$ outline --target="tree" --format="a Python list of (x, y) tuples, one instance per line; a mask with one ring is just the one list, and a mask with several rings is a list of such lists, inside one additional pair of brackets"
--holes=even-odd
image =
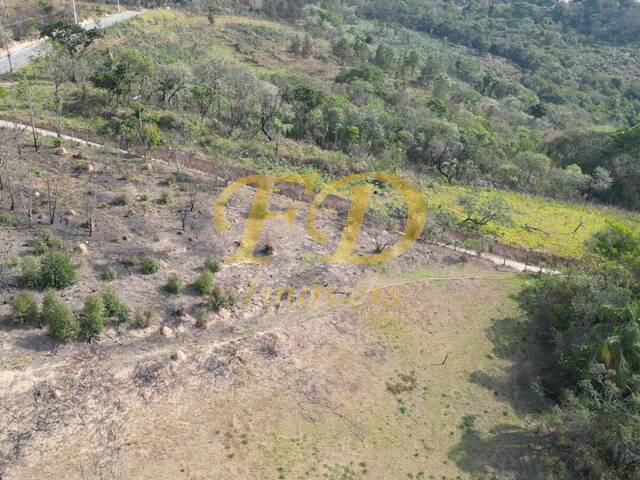
[(308, 57), (312, 55), (313, 51), (313, 42), (311, 36), (307, 33), (304, 38), (301, 49), (301, 52), (300, 52), (303, 57)]
[(555, 168), (550, 171), (550, 177), (552, 192), (556, 195), (567, 200), (575, 200), (580, 197), (587, 187), (591, 178), (584, 174), (579, 166), (574, 164), (568, 166), (564, 169), (559, 169)]
[(231, 134), (235, 128), (246, 127), (251, 114), (255, 112), (256, 103), (256, 98), (255, 93), (258, 87), (258, 82), (254, 75), (245, 69), (233, 66), (228, 68), (226, 72), (225, 79), (228, 86), (227, 94), (229, 106), (229, 134)]
[(602, 167), (596, 167), (590, 179), (588, 188), (592, 196), (600, 196), (610, 190), (613, 183), (613, 179), (610, 174), (609, 171)]
[(509, 204), (500, 196), (495, 195), (482, 200), (476, 195), (466, 194), (459, 197), (458, 202), (462, 207), (465, 214), (465, 218), (462, 222), (463, 226), (469, 224), (474, 226), (475, 228), (488, 225), (490, 223), (504, 223), (510, 220), (509, 214), (510, 210)]
[(75, 69), (75, 61), (76, 57), (81, 56), (94, 41), (102, 36), (102, 32), (98, 28), (86, 29), (79, 25), (68, 20), (61, 20), (56, 22), (44, 25), (40, 32), (41, 38), (47, 38), (65, 50), (72, 60), (72, 81), (76, 82)]
[(545, 104), (541, 102), (538, 102), (538, 103), (532, 106), (529, 111), (535, 118), (541, 118), (545, 116), (548, 112), (548, 110)]
[(155, 82), (161, 97), (162, 103), (170, 103), (182, 90), (186, 89), (190, 81), (190, 70), (184, 64), (161, 64), (155, 72)]
[(47, 193), (47, 201), (49, 217), (49, 221), (50, 225), (54, 225), (55, 221), (56, 214), (59, 196), (59, 179), (54, 181), (49, 174), (45, 180), (46, 187)]
[(513, 159), (513, 163), (517, 169), (517, 188), (534, 190), (538, 188), (546, 179), (547, 174), (551, 166), (551, 161), (547, 156), (542, 154), (527, 151), (518, 153)]
[(13, 39), (9, 31), (0, 25), (0, 48), (5, 49), (8, 62), (10, 68), (10, 72), (13, 72), (13, 66), (12, 62), (11, 53), (9, 47)]
[(372, 61), (373, 63), (383, 70), (387, 71), (391, 71), (396, 68), (397, 64), (395, 53), (391, 48), (384, 45), (379, 45), (376, 50), (374, 57)]
[(189, 87), (190, 99), (195, 106), (200, 116), (202, 125), (206, 117), (210, 111), (217, 97), (217, 92), (215, 88), (206, 84), (197, 84)]
[(419, 56), (417, 50), (412, 50), (407, 54), (406, 54), (403, 61), (405, 66), (406, 71), (410, 77), (410, 78), (414, 78), (419, 62)]
[(340, 37), (332, 46), (332, 51), (335, 56), (340, 59), (343, 63), (348, 60), (352, 58), (354, 54), (353, 49), (348, 39), (344, 37)]
[(457, 125), (445, 121), (435, 120), (420, 128), (416, 133), (407, 151), (407, 156), (409, 160), (421, 166), (432, 168), (450, 183), (459, 178), (470, 166), (471, 158), (465, 144), (465, 137)]
[(288, 50), (293, 54), (295, 55), (299, 55), (301, 53), (302, 43), (299, 36), (295, 35), (292, 40)]
[(17, 96), (25, 103), (29, 113), (30, 123), (34, 150), (38, 152), (40, 148), (40, 135), (36, 126), (36, 120), (41, 104), (41, 99), (40, 99), (33, 83), (26, 78), (19, 82), (17, 89)]
[(427, 86), (432, 85), (435, 80), (438, 76), (443, 70), (441, 62), (437, 60), (435, 56), (428, 56), (421, 70), (420, 75), (418, 80), (420, 84)]

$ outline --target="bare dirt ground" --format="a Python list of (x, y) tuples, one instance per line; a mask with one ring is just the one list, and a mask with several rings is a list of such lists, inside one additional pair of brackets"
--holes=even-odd
[[(377, 267), (324, 264), (317, 259), (337, 243), (343, 218), (328, 210), (319, 218), (319, 227), (333, 238), (330, 245), (319, 246), (309, 238), (304, 228), (305, 204), (292, 230), (277, 222), (267, 227), (277, 251), (269, 265), (225, 265), (216, 276), (218, 284), (237, 292), (237, 304), (214, 315), (208, 329), (195, 328), (194, 310), (201, 300), (191, 286), (175, 297), (161, 289), (172, 272), (191, 284), (209, 254), (227, 255), (236, 250), (253, 193), (246, 189), (230, 202), (227, 211), (233, 227), (227, 232), (214, 232), (209, 208), (224, 187), (218, 176), (201, 176), (191, 172), (175, 182), (172, 168), (154, 163), (153, 171), (145, 170), (143, 161), (85, 150), (81, 156), (44, 154), (30, 159), (53, 173), (64, 188), (60, 211), (69, 221), (48, 226), (44, 214), (32, 229), (1, 227), (14, 242), (16, 255), (28, 254), (39, 230), (51, 230), (72, 245), (85, 244), (88, 251), (73, 258), (79, 266), (79, 282), (63, 294), (70, 306), (80, 310), (84, 297), (105, 287), (99, 276), (107, 265), (119, 271), (111, 285), (134, 311), (147, 307), (155, 312), (152, 324), (143, 330), (129, 325), (109, 325), (98, 341), (56, 345), (41, 329), (16, 327), (5, 318), (0, 328), (0, 479), (30, 479), (404, 479), (455, 478), (546, 479), (564, 478), (548, 437), (536, 426), (535, 415), (542, 406), (531, 391), (536, 369), (523, 361), (534, 347), (519, 330), (519, 311), (514, 298), (524, 278), (477, 259), (462, 263), (459, 255), (420, 242), (402, 257)], [(198, 185), (198, 203), (183, 233), (177, 211), (192, 185)], [(163, 268), (155, 275), (143, 276), (138, 266), (124, 266), (124, 257), (140, 259), (147, 254), (163, 261)], [(98, 204), (97, 232), (90, 238), (83, 226), (87, 204)], [(370, 254), (382, 226), (368, 225), (362, 237), (361, 252)], [(20, 290), (15, 281), (0, 295), (2, 317), (10, 312), (6, 302)], [(318, 288), (319, 296), (312, 305), (299, 303), (304, 286)], [(287, 300), (279, 302), (268, 296), (268, 288), (294, 289)], [(283, 209), (293, 204), (290, 199), (274, 195), (271, 209)], [(173, 194), (173, 203), (165, 206), (156, 201), (166, 190)], [(121, 207), (111, 203), (126, 190), (130, 201)], [(170, 337), (159, 335), (162, 327), (172, 328)]]

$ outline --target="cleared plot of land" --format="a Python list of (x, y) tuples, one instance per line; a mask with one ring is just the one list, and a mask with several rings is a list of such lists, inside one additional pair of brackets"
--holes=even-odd
[[(188, 171), (178, 175), (169, 167), (87, 148), (56, 157), (47, 147), (41, 154), (24, 156), (40, 168), (37, 184), (54, 171), (62, 190), (60, 210), (66, 221), (49, 226), (46, 215), (37, 212), (33, 228), (6, 225), (4, 231), (14, 242), (17, 259), (32, 253), (38, 233), (47, 230), (71, 245), (86, 244), (85, 252), (75, 254), (79, 283), (64, 291), (65, 302), (77, 311), (86, 295), (112, 286), (134, 313), (146, 308), (153, 312), (149, 327), (111, 321), (98, 341), (57, 345), (40, 328), (15, 326), (5, 317), (0, 332), (0, 468), (4, 479), (165, 478), (213, 479), (318, 478), (562, 478), (548, 439), (530, 417), (541, 408), (531, 389), (536, 371), (523, 361), (533, 347), (520, 330), (515, 295), (525, 279), (507, 271), (420, 242), (401, 258), (376, 267), (327, 265), (317, 261), (326, 248), (310, 241), (303, 226), (305, 204), (299, 204), (300, 218), (291, 230), (268, 225), (277, 251), (270, 265), (225, 265), (215, 278), (218, 285), (236, 291), (237, 304), (212, 315), (208, 330), (196, 327), (194, 316), (201, 299), (191, 285), (211, 252), (224, 256), (236, 250), (253, 193), (243, 190), (227, 206), (233, 228), (225, 233), (212, 231), (209, 207), (223, 187), (213, 178)], [(333, 246), (340, 235), (341, 218), (330, 210), (320, 212), (319, 227), (330, 235)], [(195, 185), (200, 198), (184, 233), (177, 212)], [(373, 252), (374, 239), (385, 227), (367, 221), (359, 247), (364, 254)], [(83, 225), (87, 201), (98, 205), (97, 229), (91, 238)], [(162, 288), (171, 272), (180, 276), (187, 285), (181, 295), (170, 295)], [(137, 262), (147, 254), (162, 261), (159, 273), (143, 276)], [(304, 286), (318, 287), (320, 296), (302, 308), (300, 300)], [(277, 302), (267, 290), (292, 287), (286, 301)], [(1, 297), (5, 302), (21, 290), (14, 278)], [(116, 269), (117, 279), (107, 284), (99, 279), (107, 266)], [(271, 209), (286, 209), (293, 200), (275, 195)], [(46, 212), (46, 204), (39, 201), (35, 211)], [(169, 336), (160, 335), (163, 326), (172, 329)], [(0, 308), (3, 317), (10, 312), (6, 304)], [(20, 209), (9, 215), (19, 220)]]
[[(465, 268), (440, 266), (412, 272), (413, 283), (397, 288), (398, 301), (389, 307), (377, 306), (338, 309), (331, 312), (284, 312), (273, 318), (274, 326), (283, 327), (276, 333), (246, 338), (216, 346), (214, 338), (177, 338), (171, 345), (184, 350), (189, 358), (180, 364), (161, 357), (141, 366), (133, 355), (128, 366), (108, 355), (94, 360), (70, 360), (65, 372), (83, 376), (88, 368), (102, 381), (112, 383), (108, 398), (98, 398), (61, 416), (61, 421), (37, 447), (23, 451), (7, 478), (205, 478), (209, 479), (248, 478), (472, 478), (521, 479), (562, 478), (547, 440), (526, 418), (538, 406), (527, 392), (531, 373), (518, 361), (529, 342), (518, 337), (517, 310), (508, 295), (517, 292), (521, 280), (505, 274), (503, 278), (430, 281), (415, 277), (479, 276), (496, 275), (494, 270), (476, 264)], [(60, 399), (37, 399), (49, 408), (77, 402), (64, 390)]]

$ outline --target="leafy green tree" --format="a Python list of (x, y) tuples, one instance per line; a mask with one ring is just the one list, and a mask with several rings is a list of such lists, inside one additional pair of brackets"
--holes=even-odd
[(459, 178), (469, 169), (472, 159), (467, 148), (465, 135), (457, 125), (446, 121), (434, 120), (424, 125), (415, 133), (414, 138), (407, 151), (407, 156), (409, 160), (420, 166), (431, 168), (446, 179), (449, 184)]
[(432, 56), (428, 56), (425, 61), (424, 65), (422, 66), (418, 80), (420, 84), (427, 86), (432, 85), (443, 70), (442, 64), (436, 57)]
[(516, 154), (513, 159), (513, 163), (517, 168), (517, 187), (526, 190), (539, 190), (545, 181), (551, 165), (551, 161), (546, 155), (527, 151)]
[(480, 199), (477, 195), (466, 194), (459, 197), (458, 202), (463, 209), (465, 217), (461, 224), (466, 225), (471, 225), (475, 228), (485, 226), (491, 223), (505, 223), (510, 221), (510, 206), (503, 197), (496, 195), (484, 199)]
[(377, 48), (372, 62), (380, 68), (385, 71), (393, 71), (397, 66), (397, 61), (395, 53), (392, 48), (388, 47), (384, 45), (379, 45)]
[(72, 81), (76, 82), (76, 72), (75, 68), (76, 58), (83, 55), (86, 50), (94, 43), (94, 41), (102, 36), (102, 32), (97, 28), (87, 29), (79, 25), (68, 20), (61, 20), (56, 22), (44, 25), (40, 32), (41, 38), (47, 38), (58, 45), (65, 50), (72, 60)]

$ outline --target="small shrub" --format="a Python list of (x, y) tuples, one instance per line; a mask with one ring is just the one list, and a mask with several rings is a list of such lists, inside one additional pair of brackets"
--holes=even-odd
[(49, 334), (58, 341), (66, 343), (77, 337), (79, 332), (79, 324), (75, 316), (71, 310), (61, 299), (58, 294), (52, 291), (47, 291), (43, 301), (42, 316), (44, 321), (49, 327)]
[(268, 256), (273, 256), (275, 253), (275, 247), (269, 234), (270, 233), (266, 233), (265, 236), (265, 241), (263, 249), (264, 254)]
[(222, 263), (220, 259), (215, 255), (209, 255), (206, 260), (205, 263), (205, 269), (209, 270), (212, 273), (216, 273), (221, 270)]
[(106, 282), (110, 282), (116, 280), (117, 278), (117, 274), (116, 270), (111, 267), (108, 267), (103, 271), (102, 276), (102, 280)]
[(173, 274), (169, 276), (164, 288), (168, 293), (177, 295), (181, 293), (183, 286), (183, 282), (177, 275)]
[(40, 264), (38, 281), (41, 288), (45, 289), (50, 288), (61, 289), (66, 288), (74, 284), (76, 280), (76, 271), (75, 267), (67, 255), (61, 252), (56, 251), (52, 251), (42, 258)]
[(211, 319), (209, 313), (209, 309), (205, 307), (198, 307), (195, 312), (195, 317), (196, 321), (195, 325), (197, 328), (204, 329), (208, 328)]
[(235, 294), (231, 291), (224, 291), (216, 286), (213, 290), (208, 299), (208, 304), (209, 308), (216, 312), (223, 308), (231, 306), (235, 303)]
[(17, 220), (10, 214), (5, 212), (1, 212), (3, 213), (0, 213), (0, 226), (17, 226)]
[(129, 320), (129, 308), (125, 305), (117, 294), (112, 288), (107, 288), (101, 295), (105, 310), (107, 316), (115, 318), (120, 322), (125, 322)]
[(34, 251), (36, 255), (43, 255), (47, 253), (51, 250), (64, 250), (64, 242), (58, 237), (48, 232), (42, 232), (39, 237), (34, 244)]
[(146, 309), (136, 313), (132, 322), (132, 326), (142, 329), (146, 328), (150, 326), (153, 315), (151, 311)]
[(198, 277), (195, 282), (195, 286), (200, 293), (204, 295), (208, 295), (212, 294), (215, 285), (215, 281), (213, 273), (209, 270), (205, 269)]
[(26, 287), (31, 288), (39, 288), (40, 284), (40, 259), (29, 256), (22, 258), (20, 265), (21, 272), (20, 276), (21, 284)]
[(106, 311), (103, 299), (97, 295), (92, 295), (86, 298), (80, 324), (81, 333), (88, 338), (92, 338), (97, 336), (103, 331)]
[(142, 193), (140, 197), (140, 201), (145, 202), (149, 200), (149, 194), (145, 193)]
[(125, 206), (129, 205), (130, 201), (129, 195), (125, 192), (122, 192), (110, 203), (114, 206)]
[(125, 256), (121, 259), (121, 264), (127, 268), (131, 268), (135, 266), (136, 265), (136, 261), (134, 257), (129, 255)]
[(169, 205), (173, 203), (173, 197), (170, 191), (164, 191), (161, 195), (158, 201), (159, 204), (165, 205)]
[(141, 266), (143, 274), (150, 275), (156, 273), (160, 270), (160, 265), (159, 261), (152, 257), (145, 257), (142, 262)]
[(39, 314), (37, 301), (33, 294), (26, 292), (21, 292), (9, 303), (12, 309), (11, 318), (15, 323), (22, 324), (37, 324)]

